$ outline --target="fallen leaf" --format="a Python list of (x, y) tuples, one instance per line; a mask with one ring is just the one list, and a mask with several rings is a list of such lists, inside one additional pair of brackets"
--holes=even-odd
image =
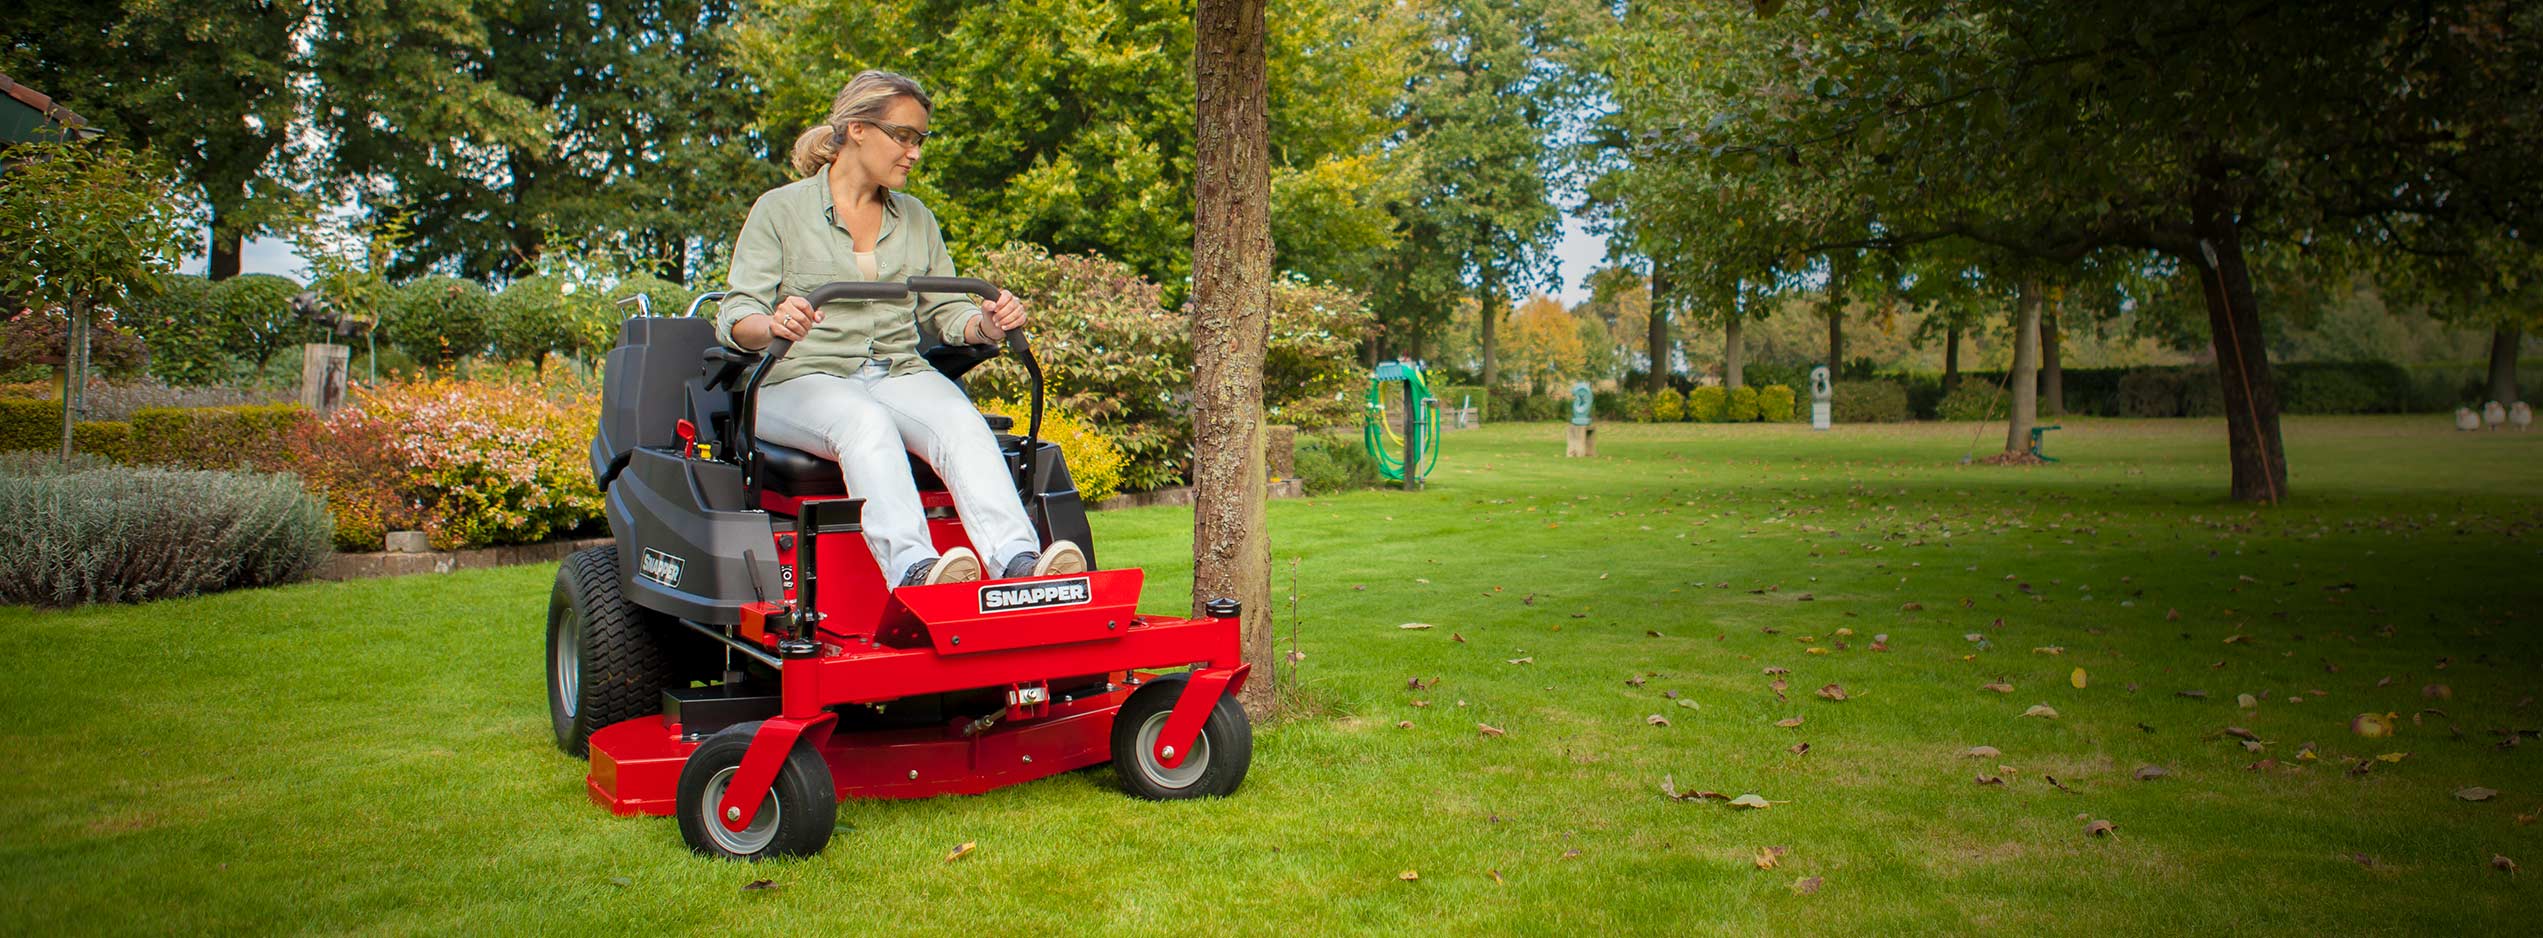
[(1975, 782), (1980, 785), (2004, 785), (2004, 779), (1998, 776), (1981, 773), (1975, 776)]
[(608, 879), (609, 884), (615, 887), (625, 888), (632, 885), (632, 878), (624, 876), (615, 876)]
[(1498, 873), (1497, 869), (1491, 869), (1487, 871), (1488, 877), (1498, 885), (1505, 882), (1501, 874)]
[(2181, 617), (2177, 608), (2168, 609), (2166, 616), (2167, 621), (2179, 621)]
[(1770, 676), (1780, 676), (1790, 674), (1789, 669), (1777, 666), (1767, 666), (1762, 669), (1764, 674)]
[(2354, 718), (2351, 725), (2352, 732), (2360, 737), (2372, 739), (2390, 736), (2394, 730), (2393, 721), (2397, 714), (2389, 713), (2363, 713)]
[(2058, 712), (2053, 708), (2044, 704), (2038, 704), (2030, 707), (2021, 715), (2025, 717), (2036, 717), (2054, 719), (2058, 717)]
[(2352, 853), (2349, 858), (2362, 867), (2371, 870), (2380, 868), (2380, 862), (2372, 857), (2363, 853)]
[(2176, 692), (2176, 696), (2190, 699), (2203, 700), (2208, 697), (2208, 691), (2195, 690), (2185, 690)]
[(1754, 793), (1749, 793), (1731, 799), (1727, 802), (1730, 806), (1748, 809), (1765, 809), (1774, 804), (1790, 803), (1788, 802), (1771, 802)]
[(768, 879), (759, 879), (751, 882), (742, 887), (743, 891), (770, 891), (782, 888), (780, 884)]
[(2043, 646), (2032, 649), (2035, 654), (2043, 654), (2053, 656), (2062, 656), (2065, 649), (2061, 646)]
[(1802, 742), (1788, 748), (1787, 751), (1796, 755), (1805, 754), (1811, 749), (1810, 744), (1806, 742)]
[(2405, 760), (2411, 753), (2404, 751), (2379, 754), (2375, 758), (2380, 761), (2390, 764), (2398, 764)]
[(1671, 725), (1669, 720), (1659, 714), (1652, 714), (1646, 717), (1646, 723), (1650, 725), (1661, 727), (1667, 727)]
[(2451, 688), (2444, 684), (2428, 684), (2422, 690), (2423, 697), (2430, 699), (2451, 699), (2453, 695)]
[(1656, 630), (1647, 630), (1646, 635), (1651, 638), (1659, 638), (1663, 637), (1662, 633)]
[(2488, 800), (2497, 794), (2496, 790), (2483, 787), (2468, 787), (2458, 790), (2454, 793), (2457, 798), (2470, 802), (2476, 802)]
[(1416, 870), (1408, 869), (1399, 873), (1397, 877), (1400, 881), (1416, 881), (1420, 878)]
[(2012, 693), (2015, 689), (2013, 685), (1999, 681), (1982, 685), (1980, 689), (2005, 694)]
[(1479, 722), (1476, 725), (1480, 734), (1484, 736), (1493, 737), (1498, 737), (1506, 735), (1504, 730)]
[(1635, 687), (1645, 686), (1646, 678), (1640, 676), (1628, 677), (1625, 682), (1628, 686)]
[(2227, 637), (2223, 641), (2224, 644), (2248, 644), (2249, 640), (2247, 635), (2238, 634)]
[(1849, 699), (1848, 695), (1840, 685), (1835, 683), (1831, 683), (1816, 689), (1816, 695), (1822, 698), (1841, 702)]
[(2512, 874), (2518, 872), (2518, 865), (2512, 860), (2502, 855), (2494, 854), (2490, 861), (2490, 865), (2495, 869)]
[(1695, 701), (1690, 698), (1678, 698), (1675, 702), (1678, 707), (1690, 709), (1700, 709), (1700, 705)]
[(961, 858), (974, 851), (976, 845), (976, 841), (967, 841), (955, 847), (944, 859), (947, 863)]
[(2053, 776), (2043, 775), (2042, 778), (2046, 783), (2057, 790), (2071, 794), (2075, 793)]
[(1461, 633), (1452, 633), (1452, 640), (1457, 643), (1464, 643), (1466, 642)]
[(1965, 751), (1964, 756), (1974, 758), (2000, 758), (2002, 754), (1996, 747), (1981, 745), (1972, 747)]
[(1568, 860), (1575, 859), (1581, 856), (1581, 851), (1577, 848), (1572, 848), (1566, 850), (1557, 860)]
[(2149, 781), (2167, 777), (2169, 774), (2167, 770), (2155, 765), (2145, 765), (2134, 771), (2133, 776), (2137, 781)]
[(1902, 605), (1901, 611), (1912, 612), (1923, 611), (1924, 607), (1920, 602), (1909, 602)]
[(1782, 847), (1764, 847), (1758, 849), (1753, 860), (1755, 867), (1762, 870), (1776, 868), (1779, 858), (1786, 853), (1786, 849)]
[(2083, 689), (2087, 687), (2088, 678), (2086, 670), (2080, 666), (2073, 669), (2070, 675), (2070, 684), (2077, 689)]
[(1782, 720), (1776, 721), (1775, 725), (1779, 727), (1788, 728), (1798, 727), (1803, 724), (1804, 720), (1802, 716), (1796, 715)]
[(1823, 883), (1823, 877), (1814, 876), (1797, 880), (1792, 887), (1797, 894), (1806, 895), (1812, 895), (1819, 891)]
[(1403, 720), (1396, 724), (1399, 729), (1411, 729), (1415, 724), (1409, 720)]
[(2256, 742), (2260, 741), (2256, 734), (2245, 728), (2238, 726), (2228, 726), (2222, 731), (2225, 735), (2248, 741)]
[(1415, 622), (1413, 623), (1406, 623), (1399, 625), (1399, 630), (1427, 630), (1434, 627), (1432, 624)]
[(2098, 837), (2109, 836), (2115, 836), (2115, 824), (2107, 820), (2094, 820), (2086, 826), (2085, 831), (2088, 836)]
[(2237, 704), (2240, 709), (2256, 709), (2258, 702), (2254, 695), (2247, 693), (2237, 695)]
[(1507, 664), (1518, 665), (1525, 665), (1533, 663), (1533, 656), (1527, 656), (1508, 660)]

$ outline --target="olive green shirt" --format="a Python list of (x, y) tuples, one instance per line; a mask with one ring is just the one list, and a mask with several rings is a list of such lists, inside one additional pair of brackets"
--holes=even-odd
[[(867, 281), (855, 261), (853, 237), (836, 220), (825, 168), (822, 173), (771, 190), (757, 199), (738, 237), (716, 325), (717, 339), (729, 347), (740, 348), (732, 334), (733, 325), (749, 315), (769, 313), (784, 297), (805, 295), (829, 281)], [(837, 300), (822, 307), (823, 319), (769, 372), (768, 385), (812, 372), (850, 376), (871, 360), (885, 361), (892, 376), (920, 373), (931, 368), (920, 355), (918, 323), (924, 321), (940, 340), (958, 343), (980, 308), (965, 294), (919, 294), (902, 300)], [(890, 191), (874, 252), (878, 282), (906, 281), (910, 276), (957, 276), (934, 215), (914, 197)]]

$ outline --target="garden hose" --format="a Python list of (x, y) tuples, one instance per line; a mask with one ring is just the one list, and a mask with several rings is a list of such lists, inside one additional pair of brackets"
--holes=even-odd
[[(1409, 362), (1380, 364), (1368, 392), (1364, 417), (1364, 444), (1384, 479), (1395, 482), (1403, 481), (1409, 468), (1415, 481), (1425, 478), (1435, 466), (1439, 456), (1440, 409), (1429, 402), (1432, 396), (1419, 368)], [(1404, 453), (1406, 442), (1386, 413), (1385, 386), (1400, 381), (1405, 387), (1405, 405), (1413, 416), (1409, 423), (1416, 437), (1409, 454)]]

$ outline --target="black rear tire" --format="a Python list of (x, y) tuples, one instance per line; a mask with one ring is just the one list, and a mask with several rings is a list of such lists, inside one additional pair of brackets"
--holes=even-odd
[(670, 649), (656, 622), (658, 616), (625, 600), (620, 589), (616, 546), (601, 546), (578, 551), (562, 562), (552, 591), (547, 624), (547, 677), (549, 705), (557, 746), (568, 755), (586, 756), (590, 734), (613, 723), (660, 712), (662, 690), (675, 685)]
[(1113, 763), (1127, 794), (1150, 800), (1175, 800), (1229, 795), (1240, 785), (1251, 763), (1251, 723), (1231, 694), (1218, 698), (1181, 766), (1166, 768), (1148, 752), (1189, 680), (1181, 674), (1158, 678), (1132, 694), (1116, 714), (1111, 737)]
[(829, 767), (809, 740), (799, 738), (789, 753), (750, 827), (740, 832), (728, 831), (715, 821), (714, 813), (727, 785), (735, 775), (761, 722), (755, 721), (729, 727), (707, 738), (684, 764), (678, 784), (675, 806), (683, 838), (692, 850), (702, 855), (753, 861), (776, 856), (812, 856), (825, 848), (835, 828), (838, 794)]

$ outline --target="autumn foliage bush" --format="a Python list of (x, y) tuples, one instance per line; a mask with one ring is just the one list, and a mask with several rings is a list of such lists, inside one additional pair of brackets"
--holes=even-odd
[(337, 544), (346, 549), (377, 549), (384, 531), (410, 528), (424, 531), (435, 548), (446, 550), (538, 541), (571, 530), (599, 516), (602, 501), (591, 474), (585, 447), (597, 420), (598, 399), (581, 393), (559, 397), (529, 383), (432, 379), (355, 390), (355, 403), (296, 439), (294, 448), (313, 484), (325, 491), (338, 520)]

